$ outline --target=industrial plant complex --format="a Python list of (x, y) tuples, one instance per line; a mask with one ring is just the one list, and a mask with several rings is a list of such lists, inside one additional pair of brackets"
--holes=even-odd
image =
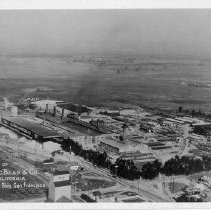
[[(209, 167), (203, 161), (211, 159), (211, 142), (208, 135), (204, 135), (202, 131), (210, 132), (211, 128), (211, 122), (200, 117), (187, 116), (177, 111), (171, 114), (155, 111), (150, 111), (139, 107), (135, 108), (123, 108), (115, 109), (104, 107), (89, 107), (72, 103), (52, 100), (32, 100), (23, 107), (9, 102), (6, 98), (1, 105), (1, 132), (0, 152), (2, 161), (7, 161), (13, 171), (29, 170), (23, 177), (7, 178), (9, 180), (19, 179), (19, 185), (14, 187), (9, 181), (4, 182), (7, 174), (3, 174), (1, 178), (3, 194), (1, 199), (5, 201), (26, 199), (30, 201), (55, 202), (154, 202), (177, 201), (184, 199), (210, 201), (210, 178)], [(178, 158), (178, 161), (185, 161), (184, 157), (191, 161), (199, 161), (198, 164), (205, 164), (202, 168), (183, 176), (172, 171), (172, 176), (165, 171), (168, 164), (173, 164), (174, 158)], [(151, 168), (155, 163), (160, 169)], [(8, 197), (9, 193), (13, 193), (14, 197)], [(30, 183), (36, 179), (36, 184)], [(205, 174), (203, 167), (207, 167)], [(27, 98), (22, 101), (27, 102)]]

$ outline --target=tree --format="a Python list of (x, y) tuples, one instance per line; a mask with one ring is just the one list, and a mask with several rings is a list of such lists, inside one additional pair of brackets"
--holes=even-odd
[(60, 145), (63, 150), (67, 152), (70, 152), (70, 148), (71, 144), (70, 139), (64, 139), (61, 143), (61, 145)]
[(189, 110), (187, 109), (186, 108), (185, 112), (188, 116), (189, 113)]
[(118, 158), (115, 162), (115, 164), (112, 164), (110, 168), (111, 173), (123, 178), (129, 179), (130, 180), (139, 179), (140, 177), (140, 172), (137, 168), (132, 160), (127, 160), (120, 158)]
[(200, 126), (196, 126), (193, 128), (193, 132), (199, 135), (207, 135), (207, 130), (204, 128)]
[(191, 111), (191, 113), (194, 117), (196, 113), (196, 111), (194, 109)]
[(152, 164), (150, 163), (146, 163), (142, 168), (141, 173), (141, 177), (144, 179), (149, 179), (151, 180), (155, 178), (156, 176), (156, 172)]
[(162, 166), (162, 164), (157, 158), (153, 163), (153, 167), (158, 171), (160, 171)]
[(120, 135), (119, 138), (120, 141), (123, 141), (124, 140), (122, 135)]
[(202, 160), (203, 168), (206, 172), (207, 171), (211, 170), (211, 157), (210, 157), (203, 155)]
[(184, 112), (183, 111), (183, 107), (181, 106), (179, 106), (178, 111), (180, 113)]
[(141, 173), (141, 177), (145, 179), (153, 179), (157, 177), (161, 171), (161, 169), (162, 163), (158, 160), (153, 161), (155, 162), (150, 163), (146, 163), (142, 168)]
[(193, 170), (192, 170), (195, 174), (195, 172), (199, 172), (203, 171), (204, 168), (203, 165), (202, 161), (200, 159), (197, 159), (193, 160), (193, 165), (192, 163)]

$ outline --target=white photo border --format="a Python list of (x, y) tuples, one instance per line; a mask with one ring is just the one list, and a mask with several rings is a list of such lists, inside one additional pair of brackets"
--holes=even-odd
[[(0, 10), (24, 10), (24, 9), (28, 10), (43, 9), (41, 10), (56, 9), (211, 9), (211, 0), (0, 0)], [(131, 209), (135, 210), (138, 209), (178, 209), (211, 209), (211, 203), (129, 203), (98, 203), (94, 204), (86, 203), (71, 203), (67, 204), (51, 203), (52, 204), (46, 203), (0, 203), (0, 209), (8, 210), (9, 209), (22, 209), (20, 210), (30, 209), (34, 210), (37, 209), (49, 210), (58, 209), (72, 209), (76, 210), (81, 209), (98, 209), (102, 210), (111, 209), (124, 209), (122, 210)]]

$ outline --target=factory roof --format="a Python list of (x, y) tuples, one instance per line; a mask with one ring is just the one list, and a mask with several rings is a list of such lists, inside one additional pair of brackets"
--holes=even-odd
[(187, 122), (182, 119), (180, 118), (173, 119), (175, 118), (165, 118), (165, 121), (168, 121), (181, 124)]
[(72, 185), (71, 184), (69, 180), (68, 180), (64, 181), (54, 182), (55, 187), (59, 187)]
[(23, 118), (19, 117), (5, 117), (2, 119), (6, 119), (6, 120), (11, 122), (26, 129), (31, 131), (32, 132), (43, 137), (43, 138), (60, 137), (60, 135), (56, 132), (46, 127), (36, 123), (34, 123)]
[(191, 124), (194, 126), (200, 126), (211, 125), (211, 123), (207, 122), (198, 122), (196, 123)]
[(57, 103), (57, 105), (58, 107), (66, 109), (70, 111), (74, 111), (72, 109), (76, 109), (75, 111), (77, 111), (77, 109), (81, 109), (83, 108), (84, 110), (83, 109), (82, 114), (84, 112), (91, 111), (87, 106), (83, 105), (75, 104), (67, 102), (62, 102), (60, 103), (61, 102)]
[(53, 172), (53, 175), (60, 175), (69, 174), (69, 171), (57, 171)]
[(194, 123), (202, 121), (196, 118), (191, 117), (187, 117), (183, 116), (184, 117), (178, 117), (175, 119), (183, 122), (192, 123)]
[(127, 153), (127, 152), (121, 154), (123, 158), (124, 157), (144, 157), (153, 156), (153, 153), (141, 153), (140, 151), (136, 152), (138, 151), (134, 152)]
[(125, 144), (119, 141), (114, 140), (110, 138), (104, 138), (106, 139), (102, 139), (99, 141), (105, 144), (109, 145), (116, 148), (121, 148), (127, 146)]

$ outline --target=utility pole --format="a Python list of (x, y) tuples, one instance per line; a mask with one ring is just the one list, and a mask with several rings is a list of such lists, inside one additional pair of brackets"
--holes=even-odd
[(175, 188), (174, 181), (174, 177), (172, 178), (173, 180), (173, 193), (174, 191), (174, 186)]
[(18, 158), (19, 156), (19, 155), (20, 151), (19, 153), (20, 147), (20, 143), (18, 138), (18, 146), (17, 144), (18, 148)]
[(35, 142), (35, 152), (37, 155), (37, 142)]
[(141, 175), (138, 182), (138, 192), (139, 194), (139, 189), (141, 177)]
[(69, 162), (69, 168), (70, 166), (70, 158), (67, 153), (66, 156), (68, 158)]

